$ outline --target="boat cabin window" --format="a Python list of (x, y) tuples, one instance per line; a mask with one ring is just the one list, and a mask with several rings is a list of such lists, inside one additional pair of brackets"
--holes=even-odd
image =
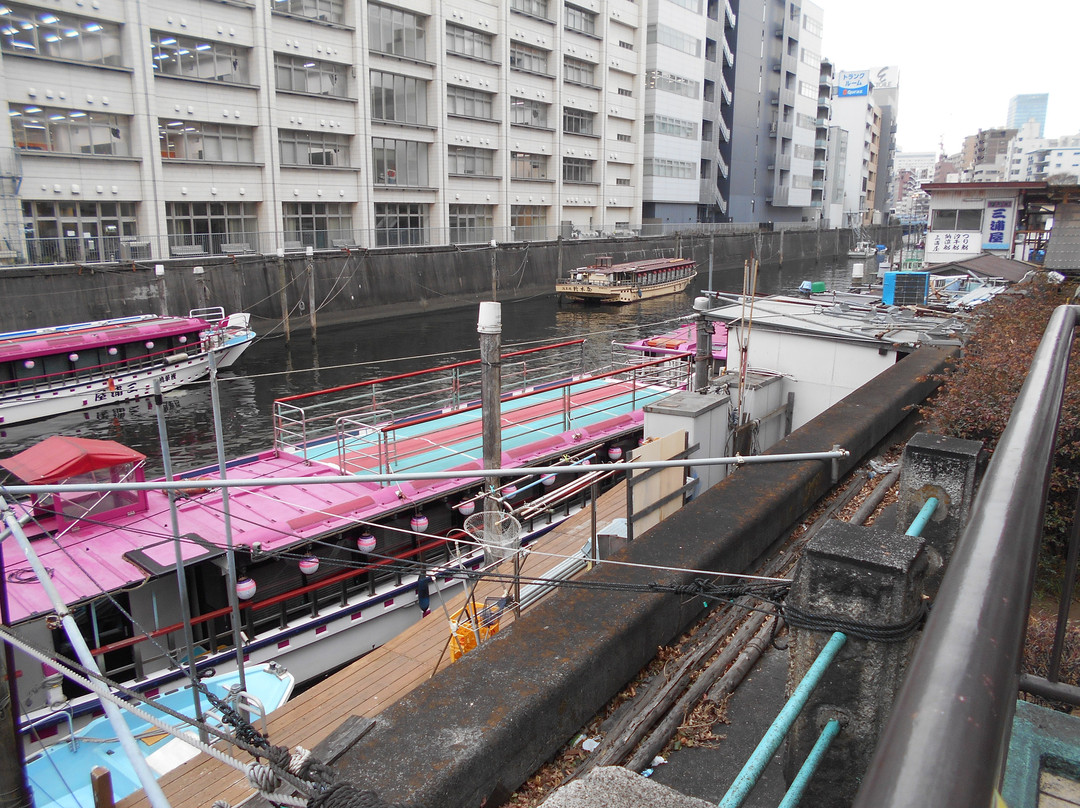
[[(47, 495), (35, 500), (35, 511), (42, 515), (54, 514), (66, 522), (76, 522), (82, 518), (94, 517), (98, 518), (109, 514), (128, 513), (146, 509), (146, 499), (144, 491), (104, 491), (73, 491), (69, 493)], [(138, 481), (143, 479), (141, 467), (137, 469), (135, 463), (124, 463), (111, 467), (73, 476), (64, 480), (64, 484), (109, 483)]]

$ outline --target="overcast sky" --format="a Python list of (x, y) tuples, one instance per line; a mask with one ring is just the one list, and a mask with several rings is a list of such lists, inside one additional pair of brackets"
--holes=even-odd
[(1004, 126), (1011, 96), (1026, 93), (1049, 93), (1045, 137), (1057, 137), (1080, 132), (1080, 0), (812, 0), (824, 10), (823, 54), (840, 70), (857, 70), (890, 65), (899, 65), (898, 149), (906, 152), (937, 151), (942, 140), (947, 154), (960, 151), (963, 137), (982, 129)]

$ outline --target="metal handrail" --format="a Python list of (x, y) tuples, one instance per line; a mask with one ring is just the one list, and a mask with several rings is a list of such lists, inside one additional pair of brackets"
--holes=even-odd
[(959, 539), (919, 645), (857, 798), (855, 808), (910, 806), (959, 808), (990, 805), (1003, 769), (1017, 693), (1017, 683), (1055, 447), (1054, 438), (1061, 411), (1070, 354), (1080, 306), (1060, 306), (1052, 315), (972, 508), (972, 517)]

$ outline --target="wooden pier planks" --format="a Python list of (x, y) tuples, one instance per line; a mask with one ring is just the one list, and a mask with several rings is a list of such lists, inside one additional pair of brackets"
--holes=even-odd
[[(437, 596), (433, 594), (431, 614), (385, 644), (295, 697), (269, 717), (270, 742), (279, 745), (314, 747), (351, 715), (373, 717), (430, 677), (441, 654), (440, 671), (450, 664), (449, 650), (442, 654), (449, 636), (449, 626)], [(242, 773), (202, 753), (194, 759), (159, 779), (172, 808), (209, 808), (215, 800), (224, 800), (234, 806), (253, 794)], [(574, 515), (536, 542), (523, 564), (522, 575), (541, 576), (591, 540), (592, 513), (589, 507)], [(596, 526), (602, 528), (614, 519), (626, 516), (626, 483), (620, 483), (597, 499)], [(142, 790), (117, 803), (118, 808), (150, 808)], [(502, 583), (486, 582), (478, 586), (475, 598), (501, 594)], [(449, 614), (462, 607), (466, 595), (460, 594), (445, 604)], [(500, 628), (505, 628), (514, 621), (512, 611), (502, 617)]]

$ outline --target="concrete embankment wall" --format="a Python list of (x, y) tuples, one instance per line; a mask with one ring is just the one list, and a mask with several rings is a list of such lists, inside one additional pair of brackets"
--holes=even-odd
[[(288, 313), (292, 330), (309, 329), (309, 315), (314, 301), (318, 327), (465, 306), (491, 299), (493, 255), (500, 301), (551, 293), (558, 275), (608, 253), (617, 261), (681, 254), (696, 259), (704, 270), (712, 257), (715, 270), (739, 268), (757, 247), (765, 269), (781, 262), (844, 256), (851, 236), (846, 229), (712, 235), (696, 235), (502, 244), (497, 247), (428, 247), (315, 252), (310, 264), (304, 254), (290, 254), (280, 260), (274, 255), (219, 256), (166, 261), (164, 278), (156, 277), (153, 262), (77, 266), (13, 267), (0, 270), (0, 289), (6, 304), (0, 308), (0, 332), (149, 313), (186, 314), (189, 310), (209, 305), (253, 313), (256, 329), (265, 334)], [(876, 236), (895, 247), (900, 230), (882, 230)]]
[[(637, 594), (608, 590), (564, 589), (536, 607), (491, 642), (440, 673), (378, 716), (375, 727), (337, 763), (338, 778), (377, 792), (386, 801), (412, 800), (428, 808), (475, 808), (488, 799), (493, 805), (519, 786), (653, 658), (659, 646), (667, 644), (701, 614), (702, 599), (665, 594)], [(828, 460), (745, 466), (632, 543), (614, 558), (646, 567), (599, 567), (584, 578), (594, 583), (688, 583), (694, 576), (661, 572), (660, 567), (745, 572), (782, 537), (831, 486), (831, 464)], [(838, 443), (852, 454), (840, 463), (840, 474), (848, 472), (887, 437), (937, 385), (932, 380), (954, 353), (923, 347), (773, 447), (769, 453), (822, 451)]]

